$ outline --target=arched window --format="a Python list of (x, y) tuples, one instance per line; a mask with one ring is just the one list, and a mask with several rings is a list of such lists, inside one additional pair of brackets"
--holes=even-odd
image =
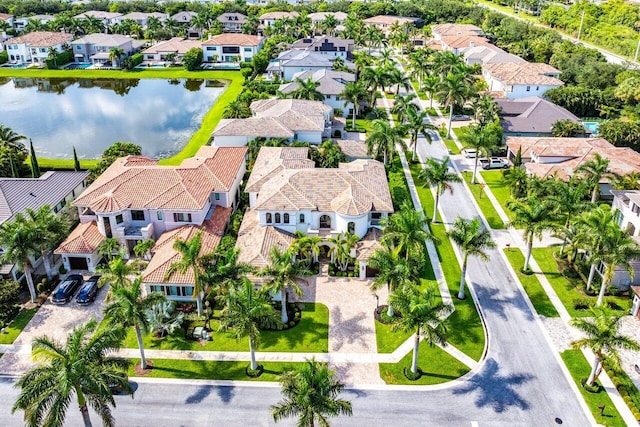
[(272, 222), (272, 214), (270, 213), (266, 213), (266, 222), (267, 224), (271, 224)]
[(305, 223), (305, 216), (304, 214), (300, 214), (299, 217), (299, 223)]
[(288, 213), (284, 213), (283, 215), (283, 219), (285, 224), (289, 224), (290, 220), (290, 217)]
[(347, 231), (352, 234), (355, 232), (355, 222), (349, 222), (348, 225)]
[(281, 221), (281, 217), (280, 213), (276, 213), (275, 216), (275, 223), (279, 224)]

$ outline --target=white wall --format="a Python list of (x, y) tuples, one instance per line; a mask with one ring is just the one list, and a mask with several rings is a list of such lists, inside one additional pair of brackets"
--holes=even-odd
[(510, 99), (517, 99), (527, 97), (535, 96), (542, 97), (546, 91), (559, 87), (559, 85), (512, 85), (512, 91), (506, 91), (505, 96)]
[(314, 144), (322, 144), (322, 131), (296, 131), (296, 136), (295, 140), (299, 141), (308, 142)]
[(203, 62), (214, 62), (213, 55), (217, 55), (215, 62), (231, 62), (228, 57), (239, 56), (241, 62), (247, 62), (251, 61), (253, 57), (260, 49), (261, 45), (257, 46), (239, 46), (239, 54), (231, 54), (223, 53), (223, 47), (237, 47), (232, 45), (210, 45), (202, 47), (203, 51)]
[(216, 136), (213, 141), (212, 145), (219, 147), (239, 147), (246, 146), (249, 140), (254, 139), (254, 137), (244, 136)]

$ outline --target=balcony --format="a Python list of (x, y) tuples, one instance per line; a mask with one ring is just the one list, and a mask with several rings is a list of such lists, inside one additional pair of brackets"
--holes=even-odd
[(117, 233), (123, 236), (127, 240), (143, 240), (152, 239), (154, 236), (154, 230), (153, 223), (143, 226), (118, 227)]

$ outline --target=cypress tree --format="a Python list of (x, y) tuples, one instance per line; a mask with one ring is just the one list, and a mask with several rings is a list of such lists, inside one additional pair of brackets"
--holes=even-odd
[(38, 163), (33, 146), (32, 140), (30, 138), (30, 158), (32, 177), (35, 178), (39, 178), (40, 176), (40, 172)]
[(74, 166), (74, 170), (76, 171), (80, 171), (80, 163), (78, 159), (76, 151), (75, 146), (73, 146), (73, 152)]
[(12, 153), (13, 152), (9, 151), (9, 157), (11, 172), (11, 174), (13, 178), (17, 178), (19, 177), (13, 157)]

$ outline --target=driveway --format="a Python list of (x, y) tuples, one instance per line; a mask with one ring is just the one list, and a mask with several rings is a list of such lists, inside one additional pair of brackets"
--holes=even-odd
[[(87, 306), (78, 305), (74, 299), (65, 305), (55, 305), (48, 300), (43, 304), (27, 326), (14, 342), (15, 353), (6, 352), (0, 360), (0, 374), (19, 374), (27, 370), (33, 365), (30, 355), (30, 345), (35, 338), (45, 335), (60, 342), (64, 342), (68, 333), (76, 326), (89, 320), (93, 316), (99, 323), (103, 318), (102, 309), (104, 305), (104, 300), (108, 287), (103, 287), (99, 292), (95, 302)], [(86, 275), (85, 280), (91, 276)]]

